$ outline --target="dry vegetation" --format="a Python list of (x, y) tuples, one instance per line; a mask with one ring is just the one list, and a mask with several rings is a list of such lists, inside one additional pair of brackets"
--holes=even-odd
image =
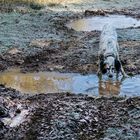
[(29, 4), (30, 6), (31, 3), (43, 5), (53, 3), (54, 4), (69, 3), (76, 3), (82, 0), (0, 0), (0, 3), (3, 4), (16, 4), (14, 3), (23, 4)]
[(56, 4), (61, 4), (59, 3), (63, 0), (0, 0), (0, 11), (4, 11), (8, 12), (13, 10), (13, 6), (18, 5), (25, 5), (29, 6), (34, 9), (38, 10), (42, 8), (44, 5), (49, 4), (49, 5)]
[(52, 7), (58, 5), (63, 5), (71, 3), (78, 3), (82, 0), (0, 0), (0, 12), (9, 12), (13, 11), (14, 8), (15, 10), (15, 6), (24, 6), (22, 5), (26, 6), (24, 5), (28, 6), (33, 9), (38, 10), (42, 9), (44, 6), (49, 5), (47, 6)]
[(2, 3), (24, 3), (28, 4), (33, 3), (44, 4), (52, 2), (53, 3), (60, 2), (64, 0), (1, 0)]

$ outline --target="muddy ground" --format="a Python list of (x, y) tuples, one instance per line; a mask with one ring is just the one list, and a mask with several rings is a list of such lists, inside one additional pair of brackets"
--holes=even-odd
[[(122, 10), (118, 11), (114, 10), (110, 10), (100, 11), (102, 10), (94, 11), (88, 11), (88, 10), (83, 13), (61, 12), (60, 13), (49, 10), (45, 12), (40, 11), (35, 13), (36, 12), (22, 13), (17, 12), (15, 13), (12, 12), (8, 13), (1, 13), (0, 16), (1, 20), (0, 27), (1, 32), (0, 37), (0, 43), (1, 47), (0, 52), (1, 52), (0, 59), (0, 69), (2, 70), (6, 69), (10, 67), (21, 67), (23, 72), (32, 71), (49, 71), (72, 72), (76, 72), (84, 74), (87, 73), (95, 73), (97, 70), (97, 56), (99, 41), (100, 31), (84, 32), (77, 32), (72, 29), (68, 29), (66, 26), (67, 22), (73, 19), (81, 18), (85, 16), (97, 15), (116, 14), (122, 14), (129, 15), (134, 17), (139, 18), (140, 10), (136, 9), (130, 9), (128, 10)], [(120, 57), (126, 72), (131, 75), (140, 73), (140, 68), (139, 64), (140, 58), (139, 59), (140, 28), (131, 28), (129, 29), (118, 30), (118, 38), (120, 46)]]
[(111, 140), (111, 139), (116, 140), (139, 140), (140, 134), (140, 97), (132, 98), (123, 98), (115, 97), (109, 98), (103, 97), (97, 98), (80, 95), (73, 95), (69, 93), (65, 93), (47, 94), (48, 95), (43, 94), (32, 96), (20, 96), (18, 92), (14, 90), (10, 89), (6, 89), (2, 86), (0, 86), (1, 94), (1, 103), (0, 114), (1, 120), (6, 117), (10, 117), (9, 112), (13, 111), (12, 112), (15, 116), (21, 113), (17, 106), (20, 104), (22, 108), (30, 110), (23, 123), (14, 127), (9, 127), (9, 125), (4, 125), (3, 121), (1, 121), (0, 126), (0, 139), (11, 140), (18, 140), (22, 139), (29, 140), (65, 140)]
[[(93, 7), (88, 7), (92, 3), (82, 5), (83, 9), (78, 11), (76, 8), (80, 7), (80, 4), (66, 5), (58, 5), (51, 7), (47, 7), (38, 11), (25, 7), (16, 6), (12, 8), (2, 6), (0, 16), (0, 70), (4, 70), (11, 67), (20, 67), (23, 72), (34, 71), (48, 71), (71, 72), (75, 72), (84, 74), (95, 73), (97, 70), (97, 56), (100, 32), (99, 31), (85, 32), (77, 32), (66, 27), (66, 23), (72, 20), (89, 16), (112, 14), (125, 14), (139, 19), (140, 12), (137, 1), (130, 1), (125, 8), (125, 3), (117, 3), (112, 1), (101, 1), (105, 3), (103, 4), (95, 2)], [(53, 94), (44, 94), (32, 96), (28, 95), (21, 95), (19, 92), (12, 89), (8, 89), (1, 85), (0, 90), (1, 94), (0, 99), (1, 108), (0, 109), (0, 134), (1, 132), (0, 139), (17, 139), (34, 140), (36, 139), (57, 140), (61, 139), (66, 140), (92, 140), (96, 139), (107, 140), (121, 140), (140, 140), (140, 101), (139, 97), (131, 98), (121, 98), (117, 97), (107, 98), (103, 97), (97, 98), (80, 95), (76, 95), (69, 93), (63, 94), (59, 93)], [(140, 51), (139, 47), (140, 43), (140, 27), (136, 28), (130, 28), (121, 30), (117, 30), (120, 49), (120, 57), (126, 73), (133, 75), (140, 73)], [(20, 114), (22, 109), (27, 109), (29, 113), (23, 123), (15, 127), (11, 127), (3, 122), (3, 118), (12, 118)], [(18, 104), (23, 107), (19, 108), (18, 109)], [(100, 9), (105, 6), (104, 10)], [(111, 4), (115, 6), (112, 8)]]

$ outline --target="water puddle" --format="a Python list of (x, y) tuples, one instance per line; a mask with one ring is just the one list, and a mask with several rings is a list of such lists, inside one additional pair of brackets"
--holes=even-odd
[(72, 28), (77, 31), (90, 31), (97, 30), (101, 31), (103, 26), (108, 23), (112, 24), (113, 25), (117, 28), (122, 28), (135, 27), (139, 27), (140, 25), (140, 20), (138, 20), (134, 18), (128, 16), (122, 15), (110, 15), (106, 16), (97, 16), (81, 19), (74, 21), (68, 24), (67, 23), (67, 27)]
[(48, 72), (28, 73), (22, 73), (18, 70), (11, 69), (13, 70), (11, 70), (0, 73), (0, 84), (5, 84), (6, 87), (10, 87), (18, 90), (23, 93), (33, 94), (44, 93), (49, 93), (68, 92), (77, 94), (79, 93), (97, 96), (101, 95), (108, 96), (118, 96), (116, 95), (125, 96), (140, 96), (140, 75), (138, 75), (132, 78), (128, 78), (126, 79), (122, 82), (114, 80), (109, 80), (99, 81), (98, 77), (94, 74), (88, 75), (82, 75), (74, 73), (66, 73)]

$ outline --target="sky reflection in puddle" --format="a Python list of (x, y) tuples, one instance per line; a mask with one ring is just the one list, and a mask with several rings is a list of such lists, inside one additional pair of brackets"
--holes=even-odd
[(74, 73), (68, 73), (48, 72), (28, 73), (22, 73), (18, 70), (13, 69), (1, 73), (0, 76), (0, 84), (5, 84), (6, 87), (10, 87), (18, 90), (23, 93), (34, 94), (45, 93), (49, 93), (68, 92), (77, 94), (79, 93), (97, 96), (103, 95), (106, 96), (115, 96), (119, 95), (124, 96), (124, 95), (129, 96), (139, 96), (140, 94), (140, 76), (138, 75), (134, 77), (125, 79), (122, 83), (120, 81), (112, 80), (99, 81), (98, 77), (94, 74), (88, 75), (82, 75)]
[(140, 20), (138, 20), (134, 18), (128, 16), (122, 15), (109, 15), (107, 16), (97, 16), (86, 18), (76, 20), (71, 22), (67, 24), (67, 27), (72, 28), (77, 31), (92, 31), (97, 30), (101, 31), (103, 26), (108, 23), (111, 24), (117, 28), (123, 29), (121, 28), (135, 27), (139, 27), (140, 25)]

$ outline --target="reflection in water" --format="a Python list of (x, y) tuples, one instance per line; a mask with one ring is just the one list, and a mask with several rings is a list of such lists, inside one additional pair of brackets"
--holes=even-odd
[(99, 95), (104, 96), (113, 96), (122, 95), (131, 96), (140, 95), (140, 76), (132, 77), (134, 78), (129, 78), (125, 79), (122, 83), (118, 81), (113, 80), (109, 80), (99, 81), (98, 77), (94, 74), (88, 75), (83, 75), (72, 73), (66, 73), (48, 72), (28, 73), (22, 73), (18, 70), (13, 69), (11, 70), (0, 73), (0, 84), (5, 84), (6, 87), (11, 87), (18, 90), (23, 93), (35, 94), (42, 93), (49, 93), (68, 92), (75, 93), (75, 94), (79, 93), (92, 95), (97, 96)]
[(113, 82), (115, 81), (108, 80), (110, 81), (99, 81), (99, 95), (106, 96), (116, 96), (120, 94), (121, 82), (117, 81)]
[(88, 18), (80, 19), (72, 22), (66, 25), (70, 28), (72, 28), (77, 31), (90, 31), (97, 30), (101, 31), (103, 26), (108, 23), (109, 23), (113, 25), (117, 28), (122, 28), (135, 27), (139, 27), (140, 25), (140, 20), (138, 20), (134, 18), (122, 15), (110, 15), (106, 16), (96, 16)]
[[(0, 76), (0, 82), (1, 84), (5, 84), (7, 87), (11, 87), (20, 91), (23, 93), (53, 93), (61, 91), (63, 91), (64, 90), (60, 88), (65, 88), (67, 86), (68, 92), (70, 88), (67, 85), (71, 85), (72, 79), (72, 77), (66, 74), (66, 75), (53, 73), (46, 72), (32, 73), (25, 73), (27, 74), (22, 73), (21, 74), (19, 70), (11, 70), (9, 71), (3, 72)], [(66, 83), (68, 84), (65, 84)]]

